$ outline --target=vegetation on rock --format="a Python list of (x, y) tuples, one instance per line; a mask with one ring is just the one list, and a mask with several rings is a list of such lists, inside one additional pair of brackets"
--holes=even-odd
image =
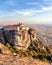
[(6, 46), (9, 48), (12, 53), (15, 53), (20, 55), (21, 56), (30, 56), (34, 58), (37, 58), (44, 61), (48, 62), (52, 62), (51, 56), (52, 58), (52, 52), (49, 51), (51, 50), (47, 51), (48, 48), (46, 46), (44, 49), (40, 46), (36, 46), (35, 42), (36, 43), (39, 43), (40, 45), (40, 40), (36, 41), (37, 42), (32, 41), (32, 42), (26, 51), (17, 49), (15, 46), (11, 46), (8, 42)]
[[(16, 53), (16, 54), (19, 54), (20, 56), (30, 56), (34, 58), (37, 58), (41, 60), (47, 61), (47, 62), (52, 62), (52, 52), (49, 47), (46, 46), (45, 45), (43, 45), (42, 40), (40, 40), (36, 37), (36, 33), (34, 29), (32, 29), (25, 26), (25, 30), (23, 30), (24, 29), (24, 27), (21, 25), (19, 26), (19, 31), (18, 30), (15, 30), (15, 32), (13, 30), (12, 31), (7, 29), (7, 32), (6, 32), (6, 30), (5, 30), (5, 33), (7, 33), (7, 35), (4, 36), (6, 37), (6, 41), (10, 43), (5, 43), (6, 46), (6, 48), (4, 47), (4, 45), (0, 45), (0, 46), (2, 46), (2, 48), (0, 47), (0, 53), (3, 53), (2, 49), (5, 48), (5, 50), (4, 51), (6, 50), (7, 47), (8, 47), (8, 49), (11, 51), (11, 53)], [(12, 44), (10, 42), (12, 42)], [(8, 32), (8, 31), (10, 31)], [(14, 33), (16, 33), (14, 34)], [(25, 49), (27, 49), (25, 50)], [(22, 29), (21, 29), (22, 28)], [(28, 30), (27, 29), (28, 29)], [(10, 34), (10, 35), (9, 35)], [(7, 37), (6, 37), (7, 36)], [(8, 52), (7, 53), (8, 53)]]

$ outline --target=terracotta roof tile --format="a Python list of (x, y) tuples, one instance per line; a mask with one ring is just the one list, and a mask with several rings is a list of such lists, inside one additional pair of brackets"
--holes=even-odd
[(18, 27), (22, 24), (18, 24), (16, 25), (9, 25), (3, 27), (5, 28), (13, 28)]

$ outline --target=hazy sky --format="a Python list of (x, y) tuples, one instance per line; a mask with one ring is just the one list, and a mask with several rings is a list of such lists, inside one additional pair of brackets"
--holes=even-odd
[(28, 23), (32, 24), (30, 23), (34, 24), (38, 24), (36, 23), (41, 24), (52, 24), (52, 0), (0, 0), (0, 24), (9, 24), (21, 22), (23, 23), (27, 23), (30, 24)]

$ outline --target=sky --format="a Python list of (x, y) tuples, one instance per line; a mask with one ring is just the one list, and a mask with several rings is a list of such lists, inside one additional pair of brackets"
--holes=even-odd
[(14, 24), (15, 23), (16, 24), (20, 22), (20, 23), (33, 24), (52, 24), (52, 0), (0, 0), (0, 24)]

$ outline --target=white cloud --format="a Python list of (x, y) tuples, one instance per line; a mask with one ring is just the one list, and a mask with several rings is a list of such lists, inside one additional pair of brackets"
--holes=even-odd
[(29, 11), (25, 10), (27, 11), (23, 10), (19, 11), (20, 10), (14, 10), (15, 13), (20, 15), (27, 16), (31, 15), (31, 11), (27, 10)]
[(47, 11), (48, 11), (52, 10), (52, 6), (48, 6), (50, 7), (43, 7), (42, 10)]
[(0, 13), (0, 18), (5, 17), (9, 17), (22, 16), (32, 16), (38, 13), (44, 13), (42, 12), (52, 11), (52, 6), (48, 6), (50, 7), (43, 7), (40, 9), (34, 9), (36, 8), (32, 9), (28, 9), (18, 10), (14, 10), (10, 12), (3, 12), (2, 16)]
[(20, 10), (22, 11), (15, 10), (16, 13), (24, 16), (31, 16), (36, 14), (37, 13), (41, 13), (47, 11), (52, 11), (52, 6), (48, 6), (50, 7), (43, 7), (40, 9), (30, 9)]
[(52, 0), (43, 0), (43, 2), (29, 2), (25, 4), (28, 5), (32, 5), (30, 6), (34, 5), (33, 6), (35, 5), (41, 7), (45, 5), (52, 6)]
[(15, 15), (27, 16), (32, 16), (36, 14), (37, 13), (43, 12), (42, 11), (42, 10), (30, 9), (26, 9), (24, 10), (20, 10), (22, 11), (16, 10), (15, 9), (12, 13)]
[(23, 10), (14, 10), (10, 12), (3, 12), (3, 14), (0, 14), (0, 18), (5, 17), (16, 16), (31, 16), (32, 15), (34, 10), (28, 9), (27, 10), (25, 9)]

